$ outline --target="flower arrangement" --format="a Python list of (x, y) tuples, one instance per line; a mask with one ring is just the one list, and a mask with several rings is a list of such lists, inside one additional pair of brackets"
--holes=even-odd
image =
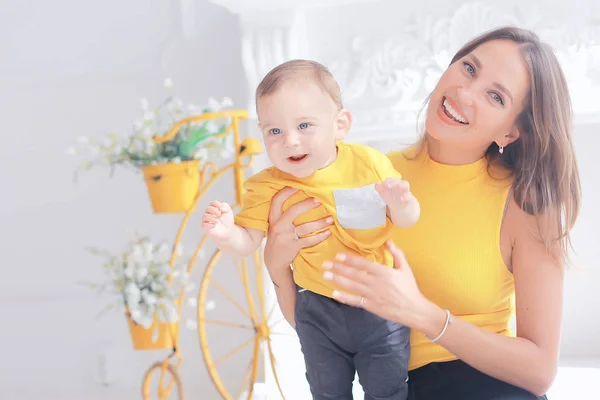
[[(211, 112), (217, 112), (233, 106), (232, 100), (226, 97), (220, 101), (210, 98), (206, 106), (200, 107), (193, 104), (185, 105), (182, 100), (170, 94), (156, 109), (150, 109), (148, 100), (141, 98), (142, 117), (134, 123), (131, 134), (124, 137), (112, 133), (99, 141), (88, 137), (80, 137), (76, 145), (68, 149), (68, 153), (73, 155), (88, 154), (89, 158), (79, 164), (76, 173), (97, 166), (109, 166), (112, 173), (116, 167), (130, 167), (137, 171), (145, 166), (196, 160), (202, 163), (206, 161), (227, 158), (233, 154), (233, 143), (231, 135), (218, 136), (225, 132), (228, 126), (227, 121), (219, 123), (214, 120), (208, 121), (192, 122), (183, 127), (173, 139), (164, 143), (156, 143), (152, 140), (154, 136), (163, 136), (172, 128), (175, 123), (185, 118)], [(173, 87), (173, 81), (168, 77), (164, 84), (169, 93)]]
[[(165, 243), (154, 244), (149, 238), (136, 234), (124, 251), (115, 256), (106, 250), (94, 248), (88, 249), (91, 253), (104, 259), (102, 265), (107, 275), (107, 279), (102, 284), (86, 283), (99, 294), (109, 293), (117, 298), (105, 307), (101, 314), (118, 306), (124, 307), (133, 322), (149, 330), (157, 316), (161, 323), (173, 323), (179, 321), (178, 302), (182, 290), (188, 290), (192, 289), (187, 272), (187, 262), (182, 261), (176, 262), (172, 269), (169, 264), (172, 248)], [(182, 247), (180, 245), (176, 252), (179, 260), (182, 253)]]

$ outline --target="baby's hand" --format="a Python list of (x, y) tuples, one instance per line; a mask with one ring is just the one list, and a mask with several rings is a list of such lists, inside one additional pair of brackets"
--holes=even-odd
[(384, 181), (374, 185), (376, 190), (387, 205), (391, 208), (400, 206), (401, 207), (407, 205), (412, 197), (412, 193), (410, 191), (410, 186), (407, 181), (396, 178), (388, 178)]
[(234, 225), (234, 216), (231, 208), (227, 203), (223, 203), (216, 201), (212, 201), (205, 211), (202, 218), (202, 228), (204, 233), (216, 239), (224, 239), (229, 236)]

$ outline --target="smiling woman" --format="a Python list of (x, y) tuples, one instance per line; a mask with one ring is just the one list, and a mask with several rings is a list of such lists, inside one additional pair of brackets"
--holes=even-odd
[[(385, 319), (411, 328), (409, 375), (409, 400), (543, 399), (556, 374), (561, 321), (563, 272), (571, 230), (578, 215), (580, 202), (579, 176), (571, 139), (571, 109), (568, 89), (556, 56), (532, 31), (509, 27), (488, 32), (467, 43), (455, 56), (430, 95), (423, 139), (408, 151), (388, 154), (394, 167), (404, 175), (421, 205), (421, 220), (409, 229), (396, 229), (387, 247), (395, 259), (395, 269), (390, 269), (356, 255), (342, 254), (324, 263), (324, 278), (341, 288), (332, 295), (339, 302), (365, 309)], [(289, 272), (289, 260), (293, 259), (299, 247), (285, 237), (285, 232), (294, 230), (292, 213), (280, 213), (281, 205), (289, 194), (281, 191), (271, 203), (277, 208), (268, 223), (272, 226), (265, 250), (265, 262), (271, 274), (280, 278)], [(516, 318), (517, 332), (511, 332), (509, 320)]]

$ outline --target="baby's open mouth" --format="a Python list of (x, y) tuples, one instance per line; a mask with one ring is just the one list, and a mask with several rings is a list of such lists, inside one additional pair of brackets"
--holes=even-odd
[(305, 159), (308, 155), (309, 154), (301, 154), (303, 155), (299, 155), (288, 157), (288, 160), (291, 162), (299, 162)]

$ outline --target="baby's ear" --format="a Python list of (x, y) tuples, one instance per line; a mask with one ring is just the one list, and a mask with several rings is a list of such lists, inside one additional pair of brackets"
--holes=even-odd
[(345, 109), (341, 109), (338, 114), (336, 118), (336, 140), (341, 140), (345, 138), (349, 131), (351, 127), (352, 123), (352, 116), (350, 112)]

